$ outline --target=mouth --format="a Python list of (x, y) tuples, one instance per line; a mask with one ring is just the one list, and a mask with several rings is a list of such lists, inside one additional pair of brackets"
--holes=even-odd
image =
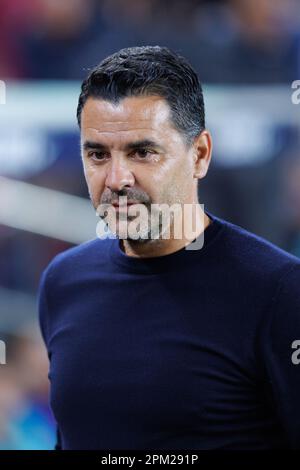
[(120, 209), (125, 208), (132, 205), (137, 204), (139, 203), (137, 202), (130, 201), (125, 204), (121, 204), (121, 205), (118, 203), (117, 202), (113, 203), (112, 202), (112, 206), (116, 208), (116, 209)]
[[(125, 204), (122, 204), (122, 206), (136, 204), (136, 202), (129, 202)], [(116, 202), (116, 203), (111, 204), (115, 206), (120, 206), (120, 204)]]
[(128, 217), (133, 219), (136, 218), (137, 214), (135, 214), (129, 215), (129, 210), (130, 206), (141, 204), (145, 205), (143, 203), (135, 201), (130, 201), (126, 203), (128, 204), (121, 204), (121, 205), (116, 202), (111, 204), (114, 208), (115, 212), (118, 216), (122, 214), (126, 214), (127, 216)]

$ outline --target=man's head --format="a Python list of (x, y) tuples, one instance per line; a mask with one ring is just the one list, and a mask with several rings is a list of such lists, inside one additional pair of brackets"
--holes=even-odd
[(202, 89), (196, 74), (187, 60), (164, 47), (154, 46), (123, 49), (102, 61), (88, 76), (83, 82), (78, 104), (77, 117), (81, 132), (82, 156), (85, 175), (91, 199), (96, 209), (100, 204), (117, 202), (119, 196), (127, 196), (128, 201), (144, 204), (149, 211), (151, 204), (189, 204), (198, 202), (197, 183), (206, 173), (211, 159), (211, 137), (205, 129), (205, 116)]

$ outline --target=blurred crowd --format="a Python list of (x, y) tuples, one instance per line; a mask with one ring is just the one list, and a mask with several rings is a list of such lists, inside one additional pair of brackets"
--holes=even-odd
[(46, 354), (35, 325), (27, 325), (25, 330), (7, 334), (0, 332), (2, 340), (6, 346), (6, 364), (1, 364), (0, 379), (0, 450), (40, 450), (53, 448), (55, 443), (55, 424), (48, 405), (47, 359)]
[[(293, 81), (300, 78), (300, 15), (299, 0), (34, 0), (0, 0), (0, 80), (19, 83), (44, 80), (80, 81), (101, 59), (121, 48), (139, 45), (165, 45), (187, 57), (195, 68), (202, 83), (210, 85), (285, 85), (289, 88)], [(49, 407), (48, 359), (37, 326), (37, 306), (36, 295), (41, 272), (56, 254), (72, 246), (69, 242), (1, 224), (0, 219), (0, 340), (5, 341), (7, 350), (6, 365), (0, 363), (0, 449), (53, 449), (55, 438), (55, 423)], [(275, 148), (273, 158), (263, 163), (225, 167), (216, 165), (213, 156), (211, 168), (201, 187), (202, 202), (214, 213), (266, 237), (300, 258), (300, 131), (298, 125), (292, 146), (288, 140)], [(88, 197), (82, 172), (78, 146), (78, 135), (75, 131), (69, 135), (62, 129), (56, 129), (57, 135), (49, 131), (50, 151), (60, 156), (46, 169), (15, 177), (39, 187), (46, 187), (84, 198)], [(26, 126), (26, 109), (20, 104), (24, 117), (24, 134), (29, 135)], [(16, 148), (17, 157), (21, 160), (22, 140)], [(10, 132), (2, 121), (0, 130), (7, 136)], [(280, 129), (281, 140), (286, 133), (286, 129)], [(243, 108), (241, 114), (244, 118), (248, 111)]]
[(300, 21), (299, 0), (99, 0), (1, 0), (0, 31), (0, 74), (1, 78), (32, 79), (80, 79), (85, 75), (86, 69), (94, 66), (107, 55), (121, 48), (136, 45), (154, 44), (166, 45), (187, 56), (194, 64), (203, 82), (222, 83), (274, 83), (291, 82), (299, 71), (300, 45), (299, 25)]

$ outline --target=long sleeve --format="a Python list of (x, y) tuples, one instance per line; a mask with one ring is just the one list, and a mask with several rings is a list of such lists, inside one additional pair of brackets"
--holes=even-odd
[(42, 273), (39, 284), (38, 295), (38, 315), (39, 325), (42, 337), (46, 347), (47, 349), (47, 327), (48, 307), (47, 303), (46, 284), (46, 278), (48, 270), (46, 268)]
[(265, 321), (261, 337), (262, 365), (265, 370), (267, 384), (266, 385), (272, 396), (271, 398), (286, 436), (289, 448), (294, 449), (300, 449), (300, 401), (299, 397), (300, 385), (300, 364), (295, 360), (297, 353), (295, 346), (300, 345), (300, 263), (294, 265), (281, 280), (272, 300), (266, 321)]
[[(52, 360), (48, 350), (48, 306), (47, 299), (46, 284), (48, 269), (43, 271), (40, 280), (38, 295), (38, 304), (39, 324), (42, 337), (45, 344), (49, 361)], [(58, 425), (56, 425), (56, 440), (54, 450), (62, 450), (62, 445), (60, 431)]]

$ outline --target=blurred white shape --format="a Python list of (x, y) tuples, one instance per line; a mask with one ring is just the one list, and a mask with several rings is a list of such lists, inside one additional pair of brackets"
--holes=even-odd
[(6, 86), (4, 81), (0, 80), (0, 105), (2, 104), (6, 104)]
[(214, 149), (217, 155), (222, 155), (222, 164), (232, 166), (262, 163), (273, 157), (274, 148), (274, 141), (272, 127), (267, 116), (262, 114), (250, 112), (244, 115), (236, 111), (228, 111), (226, 120), (219, 121), (214, 123), (213, 127), (215, 139), (214, 140)]
[(70, 243), (79, 244), (92, 239), (96, 238), (96, 229), (98, 220), (90, 200), (67, 194), (62, 192), (40, 187), (27, 183), (10, 179), (5, 177), (0, 177), (0, 223), (15, 228), (62, 240)]
[(246, 165), (256, 165), (265, 162), (274, 156), (275, 147), (278, 143), (275, 137), (277, 130), (283, 127), (300, 128), (299, 108), (291, 103), (291, 89), (289, 85), (263, 86), (209, 85), (204, 87), (204, 98), (206, 106), (206, 115), (207, 127), (212, 131), (214, 152), (213, 160), (222, 166), (235, 167)]
[(4, 341), (0, 340), (0, 364), (2, 365), (6, 364), (6, 345)]
[(6, 94), (9, 95), (5, 106), (0, 107), (0, 123), (13, 127), (22, 127), (25, 125), (34, 129), (38, 128), (42, 130), (59, 130), (62, 132), (68, 130), (77, 130), (76, 115), (76, 110), (80, 89), (80, 83), (69, 81), (56, 81), (46, 81), (20, 82), (6, 81)]
[(55, 159), (54, 156), (54, 152), (47, 152), (47, 140), (46, 136), (42, 131), (31, 128), (10, 128), (2, 127), (0, 130), (0, 173), (7, 175), (5, 176), (24, 177), (39, 172), (50, 166)]

